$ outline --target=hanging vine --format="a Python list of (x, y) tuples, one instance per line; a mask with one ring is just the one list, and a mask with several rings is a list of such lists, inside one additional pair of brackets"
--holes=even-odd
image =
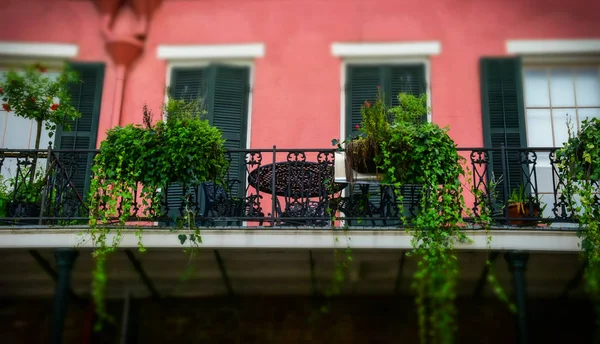
[(377, 165), (384, 173), (384, 182), (395, 186), (398, 203), (402, 208), (402, 186), (417, 185), (421, 188), (416, 215), (411, 219), (406, 218), (402, 209), (400, 211), (402, 222), (408, 226), (408, 231), (413, 237), (411, 242), (413, 247), (411, 254), (418, 259), (413, 285), (416, 292), (416, 301), (421, 343), (453, 343), (456, 330), (456, 309), (455, 304), (458, 270), (457, 257), (454, 248), (455, 243), (470, 241), (461, 230), (463, 212), (466, 208), (460, 178), (465, 176), (462, 167), (463, 158), (458, 154), (455, 143), (447, 134), (448, 129), (421, 120), (428, 112), (426, 96), (417, 97), (399, 94), (399, 105), (389, 110), (394, 117), (387, 133), (382, 137), (381, 144), (382, 155), (376, 158)]
[(600, 331), (600, 199), (598, 195), (598, 182), (600, 178), (600, 118), (590, 118), (582, 121), (578, 135), (573, 134), (572, 123), (568, 120), (569, 139), (561, 149), (556, 152), (559, 170), (564, 181), (565, 186), (563, 192), (569, 200), (568, 209), (580, 226), (578, 234), (581, 239), (582, 257), (586, 264), (584, 274), (586, 291), (590, 296), (596, 311), (596, 325)]
[[(108, 130), (107, 137), (100, 146), (100, 153), (94, 158), (93, 177), (90, 186), (90, 227), (89, 232), (95, 249), (93, 255), (97, 263), (93, 273), (93, 296), (99, 318), (98, 326), (111, 318), (106, 311), (104, 299), (107, 281), (106, 264), (108, 255), (118, 247), (124, 230), (129, 221), (154, 220), (165, 217), (162, 191), (174, 184), (186, 186), (188, 190), (208, 181), (221, 184), (229, 164), (225, 156), (224, 141), (220, 131), (202, 118), (201, 103), (169, 99), (163, 108), (166, 119), (153, 124), (151, 112), (144, 106), (143, 125), (129, 125)], [(189, 192), (181, 196), (183, 215), (172, 220), (180, 226), (191, 230), (191, 234), (178, 234), (182, 245), (187, 241), (194, 247), (201, 243), (200, 229), (195, 225), (194, 199)], [(144, 229), (137, 225), (135, 231), (140, 252), (145, 251), (142, 238)]]

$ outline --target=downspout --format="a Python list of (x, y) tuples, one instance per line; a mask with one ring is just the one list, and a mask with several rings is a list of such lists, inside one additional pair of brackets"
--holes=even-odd
[(111, 127), (119, 126), (120, 124), (122, 106), (124, 91), (125, 78), (127, 70), (127, 66), (123, 65), (116, 65), (116, 77), (115, 90), (113, 104), (113, 110), (112, 114)]
[(115, 66), (115, 87), (111, 120), (111, 127), (119, 126), (121, 122), (121, 116), (125, 85), (128, 69), (132, 64), (143, 52), (150, 19), (152, 14), (163, 0), (94, 0), (101, 12), (101, 30), (106, 43), (106, 49)]

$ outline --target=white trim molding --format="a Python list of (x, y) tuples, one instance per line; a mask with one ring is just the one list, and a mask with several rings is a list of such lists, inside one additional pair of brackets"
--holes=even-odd
[(600, 39), (574, 39), (572, 40), (508, 40), (506, 43), (506, 49), (508, 54), (523, 54), (527, 55), (538, 54), (579, 54), (600, 53)]
[(439, 55), (441, 52), (441, 43), (438, 41), (423, 41), (421, 42), (401, 42), (379, 43), (332, 43), (331, 48), (331, 52), (333, 56), (345, 58), (354, 57), (385, 57), (424, 56)]
[(42, 58), (67, 59), (76, 57), (78, 54), (78, 46), (73, 44), (51, 43), (37, 43), (15, 42), (0, 42), (0, 57), (17, 57)]
[[(378, 250), (395, 249), (412, 250), (412, 235), (403, 230), (370, 230), (366, 231), (350, 230), (337, 235), (328, 230), (260, 229), (208, 229), (202, 230), (202, 248), (279, 249), (319, 249), (344, 248), (347, 241), (341, 239), (345, 237), (351, 239), (353, 249), (361, 249)], [(493, 236), (490, 245), (492, 250), (522, 250), (534, 252), (580, 252), (580, 241), (575, 231), (547, 231), (494, 229), (489, 232), (466, 230), (465, 234), (474, 241), (468, 244), (456, 244), (457, 250), (488, 250), (488, 235)], [(68, 247), (94, 247), (89, 235), (83, 233), (82, 228), (42, 229), (0, 229), (0, 248), (45, 248)], [(167, 248), (182, 248), (177, 235), (164, 230), (146, 228), (142, 239), (144, 247)], [(120, 247), (127, 248), (138, 247), (138, 238), (133, 229), (123, 231)], [(109, 234), (106, 240), (111, 242), (114, 238), (114, 234)], [(179, 233), (189, 233), (183, 230)]]
[(157, 58), (167, 60), (183, 60), (216, 59), (251, 59), (264, 57), (265, 53), (265, 45), (262, 43), (254, 43), (250, 44), (234, 44), (212, 45), (159, 45), (157, 48)]

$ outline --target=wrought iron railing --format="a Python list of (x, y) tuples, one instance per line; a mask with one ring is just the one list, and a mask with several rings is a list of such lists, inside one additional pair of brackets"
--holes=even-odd
[[(209, 182), (198, 185), (181, 185), (175, 182), (158, 190), (161, 196), (161, 211), (151, 216), (144, 215), (142, 201), (136, 198), (132, 208), (120, 210), (129, 214), (130, 222), (158, 226), (177, 226), (181, 218), (192, 213), (195, 225), (207, 227), (273, 227), (328, 228), (341, 225), (359, 228), (369, 228), (410, 226), (411, 218), (418, 213), (422, 187), (418, 185), (406, 185), (399, 189), (375, 181), (362, 181), (359, 177), (351, 184), (334, 176), (336, 153), (330, 149), (279, 149), (266, 149), (229, 150), (227, 154), (232, 166), (223, 184)], [(477, 227), (477, 217), (483, 214), (491, 216), (495, 226), (521, 225), (540, 228), (568, 227), (576, 219), (570, 208), (578, 199), (570, 194), (558, 170), (554, 148), (460, 148), (460, 153), (465, 159), (465, 168), (468, 172), (463, 181), (466, 203), (464, 214), (466, 221)], [(90, 211), (87, 204), (90, 173), (96, 151), (90, 150), (14, 150), (0, 149), (0, 171), (3, 177), (0, 186), (0, 226), (30, 225), (63, 226), (88, 223)], [(509, 205), (514, 190), (519, 190), (523, 203), (516, 214)], [(403, 194), (402, 205), (398, 203), (397, 193)]]

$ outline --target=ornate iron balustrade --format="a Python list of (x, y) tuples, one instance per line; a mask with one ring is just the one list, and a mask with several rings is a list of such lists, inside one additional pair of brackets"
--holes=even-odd
[[(419, 202), (422, 189), (419, 185), (407, 185), (398, 190), (391, 186), (375, 182), (356, 182), (352, 185), (334, 180), (335, 151), (330, 149), (267, 149), (229, 150), (227, 154), (232, 166), (222, 185), (210, 182), (197, 185), (182, 185), (174, 183), (156, 191), (162, 196), (161, 212), (150, 216), (143, 212), (142, 200), (136, 199), (132, 208), (119, 210), (128, 213), (132, 223), (150, 223), (162, 226), (177, 226), (181, 218), (191, 215), (196, 225), (207, 227), (272, 227), (329, 228), (342, 225), (361, 228), (410, 226), (410, 220), (419, 210)], [(574, 216), (569, 209), (578, 200), (571, 195), (558, 171), (554, 148), (461, 148), (460, 153), (465, 159), (465, 168), (470, 176), (463, 180), (467, 205), (465, 220), (476, 226), (476, 217), (485, 213), (491, 216), (496, 226), (513, 225), (535, 226), (539, 228), (570, 227), (565, 223), (574, 223)], [(86, 204), (90, 171), (96, 151), (82, 150), (12, 150), (0, 149), (0, 170), (3, 176), (0, 192), (0, 226), (31, 225), (62, 226), (74, 224), (85, 225), (89, 219), (89, 210)], [(516, 216), (507, 206), (514, 190), (521, 190), (525, 202)], [(399, 206), (396, 195), (399, 191), (403, 196), (403, 204)], [(32, 168), (37, 158), (37, 170), (32, 178)]]

